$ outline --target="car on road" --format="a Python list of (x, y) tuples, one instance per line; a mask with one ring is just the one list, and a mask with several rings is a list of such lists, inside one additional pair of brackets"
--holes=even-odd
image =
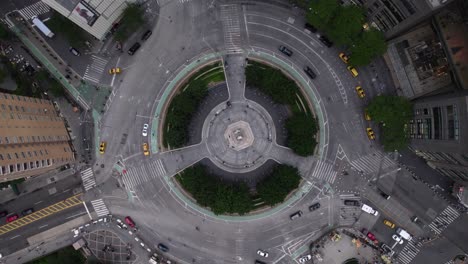
[(146, 143), (143, 143), (142, 148), (143, 146), (143, 152), (145, 156), (149, 156), (150, 155), (148, 143), (144, 142)]
[(316, 74), (314, 73), (310, 67), (306, 66), (304, 67), (304, 71), (311, 79), (315, 79), (316, 78)]
[(358, 207), (360, 206), (360, 202), (356, 200), (344, 200), (344, 204), (348, 206), (354, 206)]
[(100, 145), (99, 150), (100, 154), (104, 154), (105, 153), (106, 145), (106, 141), (105, 143), (104, 141), (100, 143)]
[(255, 260), (255, 264), (267, 264), (265, 262), (257, 260)]
[(312, 25), (308, 23), (305, 23), (304, 27), (308, 30), (313, 33), (317, 32), (317, 29)]
[(361, 210), (368, 213), (373, 215), (376, 216), (378, 215), (378, 211), (373, 209), (373, 208), (368, 205), (364, 204), (362, 204)]
[(373, 128), (366, 128), (367, 136), (368, 134), (369, 139), (373, 140), (375, 139), (375, 135), (372, 129)]
[(30, 208), (23, 210), (21, 214), (23, 215), (21, 216), (25, 216), (30, 214), (34, 212), (34, 209), (33, 208)]
[(310, 206), (309, 207), (309, 211), (314, 211), (320, 208), (321, 206), (321, 204), (317, 202), (318, 203), (315, 203)]
[(350, 73), (351, 73), (353, 77), (357, 77), (358, 76), (358, 72), (355, 67), (351, 66), (348, 66), (347, 68)]
[(128, 217), (124, 217), (126, 218), (124, 219), (127, 224), (131, 227), (133, 228), (135, 227), (135, 223), (131, 217), (130, 216), (126, 216)]
[(121, 73), (121, 68), (119, 67), (115, 67), (117, 68), (112, 68), (109, 70), (109, 74), (117, 74)]
[(148, 131), (149, 125), (147, 124), (145, 124), (143, 125), (142, 136), (147, 136), (148, 135)]
[(72, 47), (69, 47), (69, 51), (74, 55), (76, 56), (80, 56), (80, 52), (76, 49)]
[(142, 36), (141, 40), (144, 41), (148, 39), (152, 34), (152, 31), (151, 30), (147, 30)]
[(293, 52), (289, 49), (286, 47), (282, 45), (279, 46), (279, 51), (286, 55), (290, 57), (291, 55), (292, 57)]
[(376, 239), (375, 235), (373, 233), (369, 232), (368, 231), (366, 236), (372, 241), (375, 241)]
[(383, 191), (380, 189), (378, 189), (379, 193), (383, 198), (387, 200), (390, 199), (391, 196), (387, 194)]
[(371, 115), (370, 117), (369, 113), (367, 109), (365, 109), (364, 114), (365, 120), (370, 121), (371, 121)]
[(361, 86), (356, 86), (355, 89), (357, 93), (360, 98), (364, 98), (365, 97), (365, 93)]
[(339, 57), (343, 62), (347, 64), (349, 60), (349, 58), (345, 53), (341, 52), (340, 54), (339, 52)]
[(312, 256), (309, 254), (304, 256), (303, 256), (298, 259), (299, 263), (306, 263), (304, 262), (308, 261), (312, 259)]
[(259, 249), (258, 251), (257, 249), (257, 254), (263, 257), (267, 258), (269, 256), (268, 252), (262, 251), (264, 250)]
[(296, 212), (291, 215), (290, 214), (290, 219), (293, 220), (294, 220), (302, 216), (303, 212), (302, 211), (298, 211)]
[(8, 215), (8, 211), (4, 210), (6, 211), (1, 211), (0, 213), (0, 217), (4, 217)]
[(133, 44), (128, 51), (129, 56), (130, 55), (133, 55), (141, 46), (142, 45), (138, 42), (137, 42)]
[(19, 218), (18, 214), (12, 214), (14, 215), (7, 216), (6, 221), (8, 223), (12, 222), (18, 219)]
[(383, 222), (385, 225), (391, 228), (395, 228), (395, 224), (392, 222), (386, 219), (384, 219)]
[(403, 238), (395, 234), (393, 236), (392, 234), (392, 239), (400, 244), (403, 244), (404, 240), (403, 242)]
[(163, 244), (161, 243), (158, 244), (158, 249), (164, 252), (168, 252), (169, 250), (169, 248)]
[(320, 41), (327, 47), (332, 47), (333, 43), (333, 42), (330, 41), (325, 35), (321, 35), (319, 38)]

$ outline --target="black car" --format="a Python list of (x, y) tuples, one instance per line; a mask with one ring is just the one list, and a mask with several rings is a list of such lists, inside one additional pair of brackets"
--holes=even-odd
[(286, 47), (281, 45), (280, 47), (279, 45), (279, 51), (280, 51), (284, 54), (290, 57), (291, 55), (292, 57), (293, 52)]
[(390, 199), (391, 196), (382, 191), (383, 190), (378, 189), (379, 193), (383, 198), (387, 200)]
[(321, 206), (321, 204), (319, 203), (316, 203), (312, 204), (310, 207), (309, 205), (309, 210), (312, 211), (314, 211), (320, 208)]
[(141, 47), (140, 43), (136, 42), (137, 43), (134, 43), (128, 51), (129, 56), (130, 55), (132, 55)]
[(355, 200), (344, 200), (344, 204), (348, 206), (355, 206), (359, 207), (360, 205), (359, 201)]
[(307, 66), (304, 67), (304, 71), (311, 79), (315, 79), (316, 78), (316, 74)]
[(330, 47), (333, 45), (333, 41), (332, 43), (326, 36), (322, 35), (319, 38), (319, 39), (325, 46)]
[(257, 260), (255, 260), (255, 264), (267, 264), (265, 262)]
[(152, 34), (152, 31), (151, 30), (147, 30), (142, 36), (141, 40), (144, 41), (148, 39)]
[(34, 212), (34, 209), (32, 208), (28, 208), (30, 209), (26, 209), (22, 211), (22, 216), (25, 216), (30, 214)]
[(291, 215), (290, 214), (290, 219), (293, 220), (298, 218), (302, 216), (303, 212), (302, 211), (298, 211), (296, 212)]
[(315, 27), (308, 23), (305, 23), (305, 27), (304, 25), (305, 28), (313, 33), (317, 32), (317, 29)]
[(158, 244), (158, 249), (164, 252), (168, 252), (169, 250), (169, 248), (163, 244), (161, 243)]
[(1, 211), (0, 213), (0, 217), (4, 217), (8, 215), (8, 211)]

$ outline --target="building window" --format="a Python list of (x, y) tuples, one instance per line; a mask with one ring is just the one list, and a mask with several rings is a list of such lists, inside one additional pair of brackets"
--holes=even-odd
[(15, 156), (17, 160), (19, 157), (18, 153), (15, 152)]
[(4, 160), (3, 155), (4, 154), (0, 154), (0, 160)]
[(23, 152), (21, 152), (23, 158), (26, 158), (25, 153)]
[(11, 156), (8, 152), (7, 154), (7, 158), (10, 159), (11, 159)]
[(32, 155), (30, 151), (28, 151), (29, 158), (30, 157), (32, 157)]

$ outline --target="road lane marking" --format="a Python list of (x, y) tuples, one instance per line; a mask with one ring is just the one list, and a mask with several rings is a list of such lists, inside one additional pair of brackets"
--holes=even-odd
[(83, 211), (79, 213), (68, 217), (65, 218), (67, 219), (74, 218), (81, 215), (85, 214), (85, 212)]
[(12, 237), (9, 239), (11, 240), (15, 238), (20, 237), (20, 235), (17, 235)]
[(48, 224), (46, 224), (44, 225), (39, 227), (38, 229), (41, 229), (48, 226)]
[(37, 202), (34, 204), (36, 205), (43, 202), (42, 200)]

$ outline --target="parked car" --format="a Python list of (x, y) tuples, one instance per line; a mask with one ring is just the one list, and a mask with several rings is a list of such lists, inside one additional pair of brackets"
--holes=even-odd
[(387, 194), (383, 191), (380, 189), (378, 189), (379, 193), (383, 198), (387, 200), (390, 199), (391, 196)]
[(376, 216), (378, 215), (378, 211), (373, 209), (373, 208), (368, 205), (364, 204), (363, 203), (361, 208), (362, 210), (363, 211)]
[(344, 200), (344, 204), (348, 206), (354, 206), (358, 207), (360, 206), (360, 202), (356, 200)]
[(144, 142), (146, 143), (143, 143), (142, 148), (143, 146), (143, 152), (145, 156), (149, 156), (150, 155), (148, 143)]
[(133, 44), (128, 51), (129, 56), (130, 55), (133, 55), (141, 46), (141, 44), (137, 42)]
[(268, 252), (266, 252), (262, 250), (259, 249), (257, 252), (257, 254), (263, 257), (267, 258), (269, 256)]
[(308, 30), (312, 32), (313, 33), (317, 32), (317, 29), (312, 25), (308, 23), (305, 23), (304, 27)]
[(395, 228), (395, 224), (392, 222), (386, 219), (384, 219), (383, 223), (387, 226), (391, 228)]
[(25, 210), (23, 210), (21, 214), (23, 215), (21, 216), (25, 216), (30, 214), (34, 212), (34, 209), (33, 208), (29, 208)]
[(4, 217), (8, 215), (8, 211), (4, 210), (6, 211), (1, 211), (0, 213), (0, 217)]
[(351, 73), (353, 77), (357, 77), (358, 76), (358, 72), (355, 67), (351, 66), (348, 66), (347, 68), (350, 73)]
[(133, 228), (135, 227), (135, 223), (130, 216), (126, 216), (128, 217), (124, 217), (126, 218), (124, 219), (127, 224), (131, 227)]
[(302, 216), (303, 212), (302, 211), (298, 211), (296, 212), (291, 215), (290, 214), (290, 219), (293, 220), (294, 220)]
[(14, 215), (7, 216), (6, 221), (8, 223), (12, 222), (18, 219), (19, 218), (18, 214), (12, 214)]
[(357, 93), (360, 98), (364, 98), (365, 97), (365, 93), (361, 86), (356, 86), (355, 89)]
[(314, 73), (310, 67), (306, 66), (304, 67), (304, 71), (311, 79), (315, 79), (316, 78), (316, 74)]
[(375, 241), (376, 239), (375, 235), (373, 233), (369, 232), (368, 231), (367, 236), (370, 240)]
[(312, 211), (314, 211), (320, 208), (321, 206), (321, 204), (317, 202), (318, 203), (311, 204), (313, 205), (309, 206), (309, 210)]
[(367, 136), (368, 134), (369, 139), (373, 140), (375, 139), (375, 135), (372, 129), (373, 128), (366, 128)]
[(105, 153), (106, 145), (106, 141), (105, 143), (104, 141), (100, 143), (100, 145), (99, 150), (100, 154), (104, 154)]
[(345, 53), (341, 52), (340, 54), (339, 52), (339, 56), (342, 61), (347, 64), (349, 60), (349, 58)]
[(304, 262), (308, 261), (312, 259), (312, 257), (309, 253), (309, 255), (307, 255), (300, 257), (298, 261), (300, 262), (298, 263), (306, 263)]
[(169, 248), (163, 244), (161, 243), (158, 244), (158, 249), (159, 249), (164, 252), (168, 252), (169, 250)]
[(282, 45), (279, 46), (279, 51), (286, 55), (290, 57), (291, 55), (292, 57), (293, 52), (289, 49), (286, 47)]
[(148, 124), (145, 124), (143, 125), (142, 136), (147, 136), (147, 134), (149, 126)]
[(319, 38), (320, 41), (327, 47), (332, 47), (333, 43), (333, 42), (330, 41), (325, 35), (321, 35)]
[(151, 30), (147, 30), (142, 36), (141, 40), (144, 41), (148, 39), (152, 34), (152, 31)]
[(69, 51), (74, 55), (76, 56), (80, 56), (80, 52), (76, 49), (72, 47), (69, 47)]
[(255, 260), (255, 264), (267, 264), (265, 262), (257, 260)]
[(404, 240), (403, 242), (403, 238), (395, 234), (393, 236), (392, 234), (392, 239), (400, 244), (403, 244)]

